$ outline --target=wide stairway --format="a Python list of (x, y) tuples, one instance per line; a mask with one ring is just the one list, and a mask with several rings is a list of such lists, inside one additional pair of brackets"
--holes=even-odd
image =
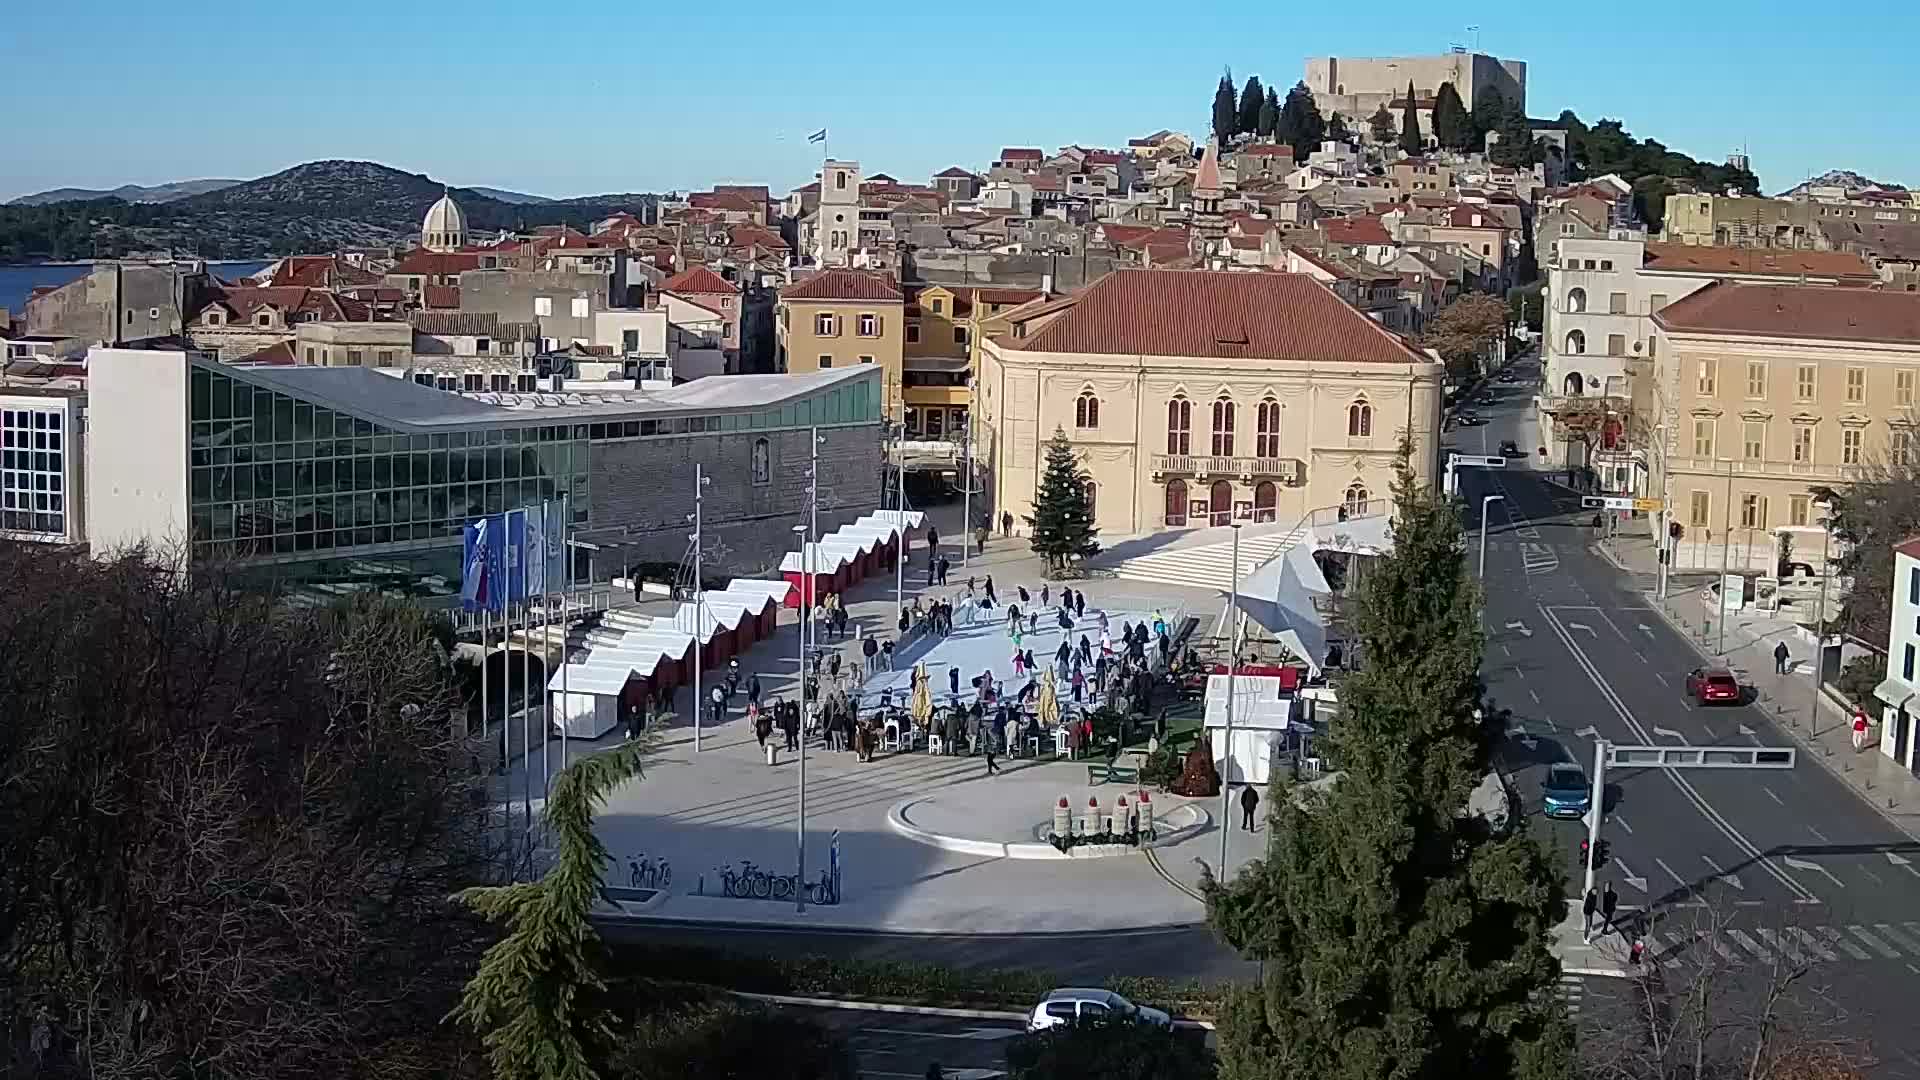
[[(1233, 541), (1229, 529), (1222, 528), (1207, 531), (1219, 534), (1220, 539), (1164, 549), (1122, 559), (1106, 566), (1120, 579), (1195, 588), (1206, 588), (1226, 592), (1231, 590), (1233, 578)], [(1255, 535), (1251, 527), (1242, 535), (1239, 547), (1240, 574), (1244, 578), (1256, 568), (1276, 557), (1303, 540), (1308, 534), (1306, 529), (1265, 526), (1266, 531)]]

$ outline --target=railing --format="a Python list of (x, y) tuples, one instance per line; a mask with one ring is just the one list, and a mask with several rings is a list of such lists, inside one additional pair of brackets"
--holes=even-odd
[(1725, 475), (1781, 476), (1852, 481), (1865, 476), (1866, 468), (1860, 465), (1828, 465), (1816, 463), (1767, 460), (1688, 458), (1670, 456), (1664, 461), (1668, 471), (1686, 471)]
[(1269, 457), (1240, 457), (1181, 455), (1150, 455), (1150, 467), (1154, 472), (1170, 475), (1217, 476), (1260, 476), (1280, 478), (1289, 483), (1299, 483), (1304, 473), (1304, 463), (1296, 459)]

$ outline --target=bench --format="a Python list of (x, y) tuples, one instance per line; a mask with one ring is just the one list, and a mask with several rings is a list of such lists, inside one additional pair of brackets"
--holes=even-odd
[(1096, 786), (1110, 782), (1138, 784), (1140, 770), (1136, 767), (1129, 767), (1116, 764), (1097, 763), (1086, 765), (1089, 786)]

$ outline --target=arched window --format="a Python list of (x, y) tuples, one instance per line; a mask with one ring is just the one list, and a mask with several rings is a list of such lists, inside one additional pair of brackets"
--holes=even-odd
[(1586, 311), (1586, 294), (1583, 288), (1576, 287), (1570, 290), (1566, 299), (1566, 311), (1572, 313), (1582, 313)]
[(1232, 509), (1233, 493), (1231, 484), (1225, 481), (1216, 481), (1211, 485), (1209, 497), (1209, 521), (1211, 525), (1222, 526), (1230, 524), (1232, 520)]
[(765, 485), (771, 483), (770, 442), (765, 436), (754, 439), (751, 450), (751, 469), (752, 483), (756, 485)]
[(1576, 371), (1568, 374), (1564, 382), (1565, 393), (1570, 396), (1581, 396), (1584, 388), (1584, 381), (1582, 375)]
[(1091, 528), (1097, 520), (1097, 483), (1090, 478), (1083, 478), (1083, 488), (1085, 493), (1087, 508), (1088, 523)]
[(1211, 455), (1218, 457), (1232, 457), (1234, 452), (1235, 406), (1231, 400), (1223, 396), (1215, 401), (1212, 406), (1212, 424)]
[(1351, 404), (1348, 413), (1348, 436), (1353, 437), (1371, 437), (1371, 405), (1362, 399)]
[(1256, 485), (1254, 495), (1254, 518), (1256, 522), (1269, 523), (1276, 521), (1277, 501), (1277, 487), (1272, 481), (1262, 481)]
[(1584, 333), (1580, 330), (1576, 329), (1568, 332), (1566, 339), (1565, 353), (1580, 355), (1585, 353), (1585, 342)]
[(1166, 486), (1164, 518), (1166, 526), (1186, 526), (1189, 503), (1187, 485), (1183, 480), (1175, 479), (1168, 482)]
[(1256, 417), (1257, 422), (1255, 456), (1261, 458), (1275, 458), (1279, 456), (1280, 405), (1275, 399), (1268, 397), (1258, 404)]
[(1370, 498), (1368, 490), (1358, 481), (1354, 481), (1346, 490), (1341, 510), (1341, 520), (1366, 516), (1368, 513)]
[(1075, 411), (1076, 429), (1093, 429), (1099, 427), (1099, 399), (1090, 391), (1083, 391), (1076, 400)]
[(1167, 410), (1168, 421), (1167, 452), (1170, 455), (1190, 455), (1191, 402), (1182, 396), (1177, 396), (1169, 400)]

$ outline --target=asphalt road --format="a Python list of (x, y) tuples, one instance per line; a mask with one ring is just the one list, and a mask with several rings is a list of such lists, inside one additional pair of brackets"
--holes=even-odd
[[(1882, 1018), (1855, 1029), (1871, 1036), (1888, 1075), (1920, 1075), (1920, 1035), (1895, 1012), (1920, 973), (1920, 848), (1818, 764), (1804, 759), (1792, 770), (1625, 770), (1608, 773), (1604, 835), (1612, 858), (1600, 876), (1613, 882), (1625, 907), (1654, 909), (1673, 931), (1654, 925), (1653, 949), (1681, 964), (1720, 947), (1759, 966), (1776, 950), (1814, 958), (1815, 983), (1857, 1018)], [(1539, 775), (1552, 760), (1572, 760), (1591, 770), (1595, 737), (1620, 745), (1794, 745), (1753, 706), (1697, 708), (1683, 696), (1684, 676), (1704, 659), (1649, 606), (1650, 579), (1620, 571), (1593, 550), (1592, 512), (1536, 471), (1462, 469), (1470, 528), (1477, 530), (1483, 495), (1504, 495), (1488, 508), (1486, 681), (1490, 698), (1512, 714), (1503, 757), (1513, 767), (1524, 804), (1537, 812)], [(1524, 384), (1498, 390), (1499, 404), (1479, 409), (1489, 424), (1450, 432), (1447, 442), (1464, 454), (1496, 453), (1503, 438), (1530, 452), (1539, 442)], [(1566, 859), (1571, 896), (1578, 894), (1577, 854), (1583, 823), (1534, 821), (1534, 825)], [(1736, 921), (1707, 940), (1692, 932), (1708, 905)]]
[(841, 1034), (853, 1049), (860, 1077), (876, 1080), (925, 1080), (930, 1066), (938, 1064), (947, 1080), (980, 1080), (1004, 1074), (1006, 1043), (1024, 1031), (1017, 1021), (932, 1017), (823, 1008), (793, 1008)]

